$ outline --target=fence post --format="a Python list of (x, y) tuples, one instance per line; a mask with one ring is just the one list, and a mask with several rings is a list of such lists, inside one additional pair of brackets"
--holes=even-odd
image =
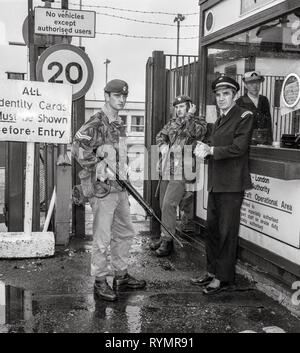
[[(162, 51), (154, 51), (152, 56), (153, 60), (152, 61), (153, 65), (152, 70), (148, 71), (153, 76), (146, 79), (151, 81), (152, 83), (150, 92), (148, 92), (148, 97), (146, 97), (146, 105), (147, 107), (150, 99), (151, 108), (150, 111), (146, 112), (147, 126), (151, 120), (147, 144), (149, 158), (148, 165), (151, 168), (151, 145), (156, 145), (156, 135), (162, 128), (165, 122), (166, 104), (166, 67), (165, 56)], [(152, 207), (156, 213), (160, 216), (161, 213), (159, 204), (159, 200), (155, 197), (155, 193), (158, 181), (150, 180), (149, 200)], [(150, 230), (152, 238), (157, 238), (160, 234), (160, 224), (155, 219), (151, 219), (150, 226)], [(149, 172), (149, 176), (151, 176), (151, 170)]]
[[(72, 209), (72, 228), (73, 234), (77, 237), (81, 237), (85, 235), (85, 206), (77, 206), (73, 204)], [(82, 126), (85, 121), (85, 95), (79, 99), (73, 102), (72, 117), (72, 122), (73, 124), (72, 129), (73, 137), (78, 129)], [(82, 169), (75, 159), (72, 168), (72, 184), (73, 186), (80, 183), (79, 177), (78, 176), (78, 172)]]
[(57, 161), (56, 174), (57, 172), (56, 195), (57, 195), (56, 200), (55, 226), (56, 242), (57, 245), (67, 245), (69, 241), (70, 225), (71, 203), (71, 188), (72, 190), (71, 164), (70, 160), (67, 154), (67, 146), (63, 145), (58, 147), (59, 155)]

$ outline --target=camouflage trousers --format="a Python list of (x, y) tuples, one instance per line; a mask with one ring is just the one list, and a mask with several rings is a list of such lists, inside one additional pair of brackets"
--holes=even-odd
[[(185, 181), (171, 180), (169, 181), (162, 181), (160, 187), (160, 205), (162, 216), (162, 221), (164, 224), (172, 234), (175, 234), (176, 229), (177, 207), (179, 206), (181, 211), (183, 211), (182, 222), (182, 227), (186, 226), (190, 222), (193, 217), (193, 192), (187, 192), (185, 186)], [(171, 240), (171, 236), (162, 229), (161, 234), (162, 239)]]
[(110, 249), (110, 262), (111, 268), (115, 275), (122, 275), (126, 274), (130, 255), (130, 248), (135, 232), (131, 220), (130, 209), (127, 192), (122, 191), (111, 193), (102, 199), (94, 197), (89, 200), (93, 211), (93, 241), (91, 261), (91, 275), (97, 278), (103, 278), (109, 274), (109, 247)]

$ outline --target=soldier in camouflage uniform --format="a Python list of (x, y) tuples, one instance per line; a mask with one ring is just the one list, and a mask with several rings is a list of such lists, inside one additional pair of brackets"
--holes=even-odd
[[(94, 291), (97, 296), (105, 300), (115, 301), (117, 297), (116, 290), (121, 286), (128, 288), (140, 289), (146, 286), (146, 281), (136, 279), (127, 273), (130, 246), (135, 233), (131, 220), (129, 203), (127, 192), (120, 187), (112, 175), (108, 172), (105, 160), (116, 162), (116, 158), (125, 152), (121, 143), (125, 138), (125, 129), (117, 113), (124, 108), (128, 93), (128, 84), (121, 80), (112, 80), (105, 86), (105, 106), (93, 116), (79, 129), (74, 138), (72, 153), (83, 169), (79, 174), (83, 195), (88, 198), (93, 212), (93, 243), (91, 259), (91, 275), (95, 277)], [(108, 268), (108, 251), (110, 245), (111, 265), (114, 272), (113, 288), (108, 285), (106, 278), (109, 273)], [(120, 172), (120, 164), (115, 164), (114, 164)]]
[[(169, 168), (168, 173), (162, 172), (162, 177), (160, 185), (160, 205), (162, 213), (162, 222), (166, 225), (170, 232), (174, 234), (176, 229), (176, 213), (177, 207), (182, 201), (184, 210), (188, 209), (191, 217), (191, 201), (193, 201), (193, 197), (191, 197), (191, 193), (186, 191), (186, 183), (191, 181), (186, 180), (185, 167), (182, 157), (185, 146), (194, 144), (198, 140), (202, 140), (207, 132), (205, 118), (195, 117), (196, 106), (191, 103), (191, 98), (187, 96), (181, 95), (176, 98), (173, 103), (176, 115), (158, 134), (156, 138), (156, 142), (165, 161), (165, 166)], [(162, 228), (160, 239), (151, 242), (150, 247), (155, 252), (158, 257), (168, 256), (173, 251), (173, 240)], [(170, 150), (177, 151), (181, 151), (180, 155), (175, 154), (169, 158), (170, 154)]]

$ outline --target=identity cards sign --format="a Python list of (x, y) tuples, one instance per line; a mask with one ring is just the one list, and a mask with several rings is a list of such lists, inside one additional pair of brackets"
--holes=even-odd
[(72, 96), (72, 86), (65, 84), (59, 84), (18, 80), (0, 80), (0, 141), (13, 141), (68, 144), (71, 140), (71, 118)]
[(56, 35), (76, 36), (81, 37), (95, 37), (95, 12), (93, 11), (70, 10), (66, 9), (57, 9), (41, 7), (35, 7), (35, 34)]

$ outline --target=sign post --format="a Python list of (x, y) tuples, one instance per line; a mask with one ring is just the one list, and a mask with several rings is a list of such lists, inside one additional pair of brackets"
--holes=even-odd
[(18, 257), (22, 258), (49, 256), (54, 255), (54, 234), (49, 232), (32, 232), (32, 220), (34, 184), (33, 180), (34, 172), (34, 143), (49, 143), (66, 144), (71, 142), (71, 127), (72, 89), (71, 85), (14, 80), (9, 80), (5, 81), (0, 81), (0, 141), (18, 141), (27, 142), (26, 165), (25, 192), (25, 202), (24, 233), (0, 233), (0, 257), (10, 258), (11, 257)]
[[(80, 48), (67, 44), (59, 44), (51, 47), (44, 51), (37, 63), (37, 77), (39, 81), (59, 83), (67, 83), (72, 85), (73, 91), (73, 133), (75, 133), (84, 122), (84, 96), (92, 84), (94, 72), (92, 64), (87, 54)], [(61, 204), (56, 206), (61, 208), (62, 212), (57, 212), (56, 228), (57, 232), (57, 241), (65, 243), (65, 236), (68, 225), (67, 218), (63, 216), (64, 211), (66, 207), (64, 203), (65, 198), (61, 198)], [(82, 236), (85, 232), (84, 226), (85, 222), (85, 213), (84, 206), (79, 206), (73, 205), (73, 229), (76, 236)], [(68, 173), (65, 167), (67, 163), (66, 158), (61, 154), (57, 164), (64, 167), (58, 169), (57, 174), (58, 178), (57, 187), (57, 194), (60, 195), (66, 191), (65, 185), (63, 185), (63, 181), (72, 179), (67, 176)], [(73, 185), (79, 182), (78, 178), (79, 166), (76, 162), (73, 166)]]

